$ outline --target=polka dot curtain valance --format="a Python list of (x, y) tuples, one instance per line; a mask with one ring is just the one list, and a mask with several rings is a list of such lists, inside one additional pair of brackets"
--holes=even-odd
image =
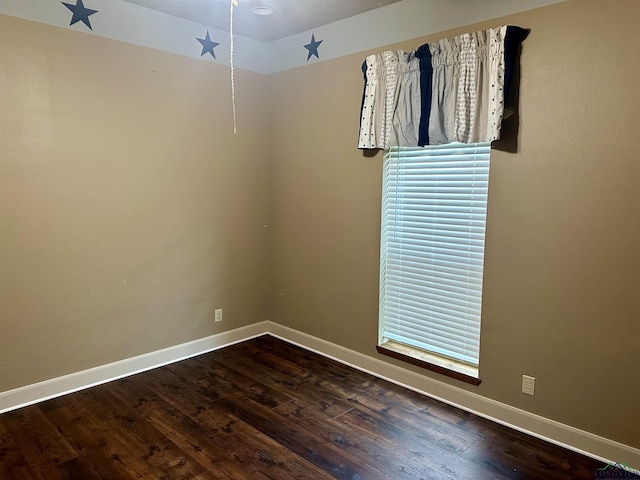
[(358, 149), (386, 149), (392, 146), (410, 147), (443, 144), (455, 142), (466, 143), (490, 142), (499, 139), (502, 120), (510, 110), (505, 108), (517, 61), (520, 44), (528, 34), (528, 30), (512, 26), (502, 26), (473, 33), (469, 33), (423, 45), (413, 52), (388, 51), (368, 56), (363, 64), (364, 82)]

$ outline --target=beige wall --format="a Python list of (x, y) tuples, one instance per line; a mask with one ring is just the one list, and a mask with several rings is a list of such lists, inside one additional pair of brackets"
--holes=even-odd
[[(507, 23), (528, 27), (532, 32), (523, 47), (519, 147), (517, 155), (493, 150), (490, 183), (480, 365), (482, 384), (476, 388), (429, 372), (424, 374), (528, 411), (640, 448), (640, 393), (638, 347), (640, 335), (640, 165), (637, 142), (640, 108), (637, 20), (640, 16), (640, 1), (573, 0), (565, 3), (392, 46), (411, 50), (422, 43), (463, 31)], [(375, 357), (377, 330), (381, 154), (367, 159), (356, 148), (362, 82), (361, 63), (366, 52), (269, 76), (270, 320)], [(521, 375), (537, 376), (536, 397), (521, 395)]]
[[(192, 340), (267, 319), (267, 231), (267, 128), (266, 82), (263, 75), (237, 71), (238, 135), (233, 135), (228, 67), (0, 15), (0, 264), (0, 391), (6, 390)], [(224, 308), (224, 321), (213, 326), (213, 308)]]

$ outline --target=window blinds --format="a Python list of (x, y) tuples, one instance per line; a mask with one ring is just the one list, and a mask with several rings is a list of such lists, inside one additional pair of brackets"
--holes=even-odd
[(424, 148), (392, 147), (384, 157), (380, 286), (380, 344), (390, 340), (473, 365), (478, 366), (485, 228), (490, 154), (490, 143), (477, 144), (449, 144)]

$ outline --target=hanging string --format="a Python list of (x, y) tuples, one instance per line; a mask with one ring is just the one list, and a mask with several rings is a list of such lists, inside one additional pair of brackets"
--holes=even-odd
[(230, 32), (230, 61), (231, 83), (232, 108), (233, 112), (233, 131), (235, 135), (237, 133), (236, 126), (236, 116), (235, 93), (235, 86), (234, 63), (234, 46), (233, 23), (234, 7), (238, 7), (238, 0), (230, 0), (230, 26), (229, 30)]

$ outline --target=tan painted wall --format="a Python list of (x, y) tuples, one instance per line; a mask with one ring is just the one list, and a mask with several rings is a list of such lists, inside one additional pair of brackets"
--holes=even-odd
[[(482, 384), (475, 388), (424, 370), (424, 374), (514, 406), (640, 448), (640, 363), (637, 352), (640, 335), (640, 172), (637, 129), (640, 124), (640, 102), (637, 21), (640, 16), (638, 0), (573, 1), (393, 46), (407, 49), (457, 33), (511, 22), (533, 30), (523, 48), (519, 153), (492, 152), (480, 364)], [(376, 357), (381, 155), (367, 159), (356, 148), (362, 81), (360, 66), (369, 51), (269, 76), (270, 202), (270, 320)], [(520, 394), (522, 375), (537, 376), (536, 397)]]
[[(9, 389), (170, 346), (267, 319), (267, 166), (267, 113), (265, 76), (238, 70), (238, 136), (233, 135), (228, 67), (191, 59), (0, 15), (0, 284), (0, 392)], [(224, 307), (224, 322), (213, 325), (213, 308)]]

